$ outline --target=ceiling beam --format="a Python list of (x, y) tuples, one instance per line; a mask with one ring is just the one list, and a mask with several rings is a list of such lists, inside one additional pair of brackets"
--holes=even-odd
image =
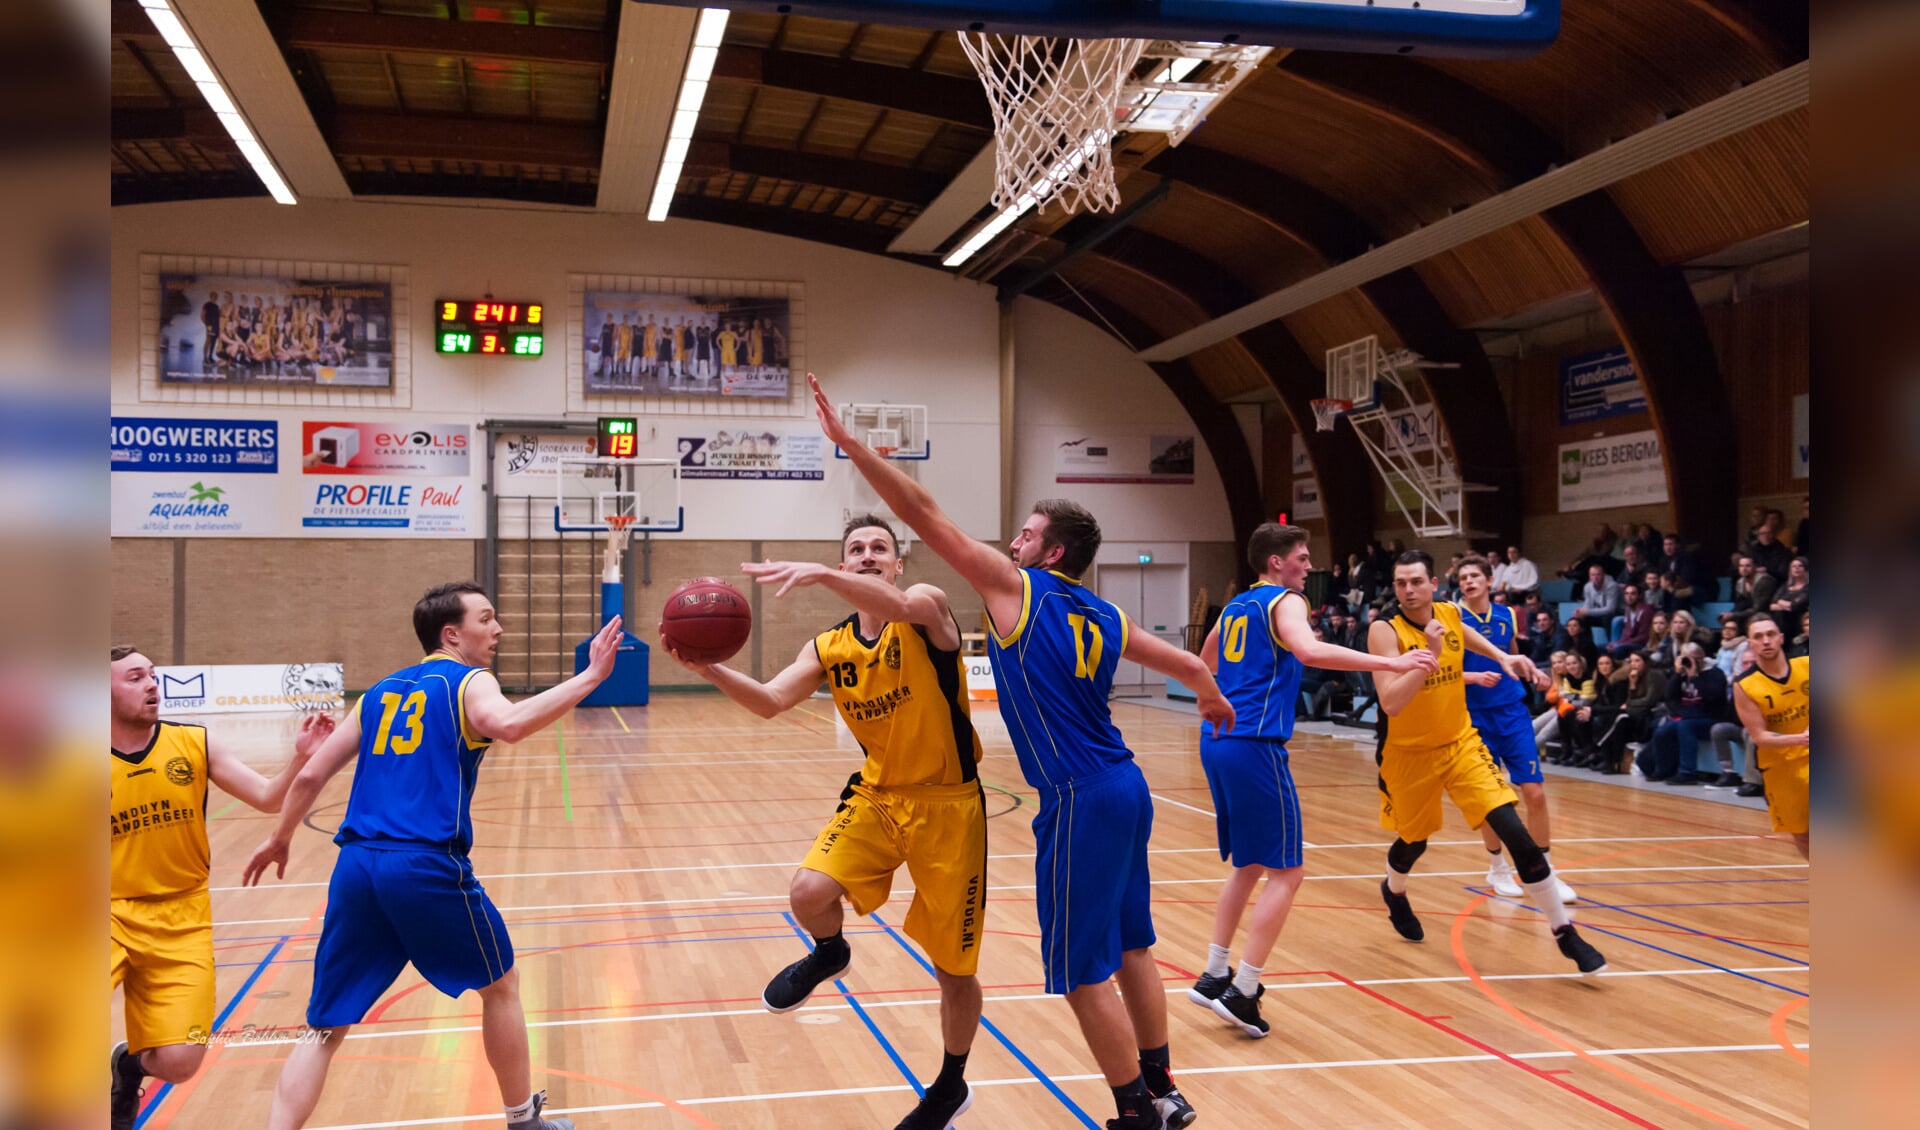
[(1318, 190), (1272, 168), (1253, 161), (1192, 143), (1165, 150), (1144, 166), (1145, 170), (1223, 201), (1268, 223), (1294, 242), (1333, 264), (1357, 256), (1381, 240), (1375, 231), (1354, 213)]
[(721, 46), (712, 77), (715, 82), (749, 83), (916, 114), (986, 132), (993, 128), (985, 94), (977, 80), (792, 51), (774, 50), (729, 44)]
[(899, 166), (814, 153), (713, 141), (695, 141), (690, 148), (685, 163), (687, 170), (706, 173), (734, 172), (830, 188), (914, 204), (923, 205), (935, 197), (944, 186), (946, 178)]
[(698, 220), (823, 243), (875, 254), (882, 254), (895, 229), (827, 214), (809, 212), (798, 209), (736, 201), (689, 193), (675, 195), (670, 214), (673, 219)]
[(696, 9), (618, 2), (618, 32), (613, 38), (615, 56), (605, 109), (597, 207), (602, 211), (643, 214), (649, 209), (699, 13)]
[(519, 201), (563, 205), (584, 208), (593, 206), (595, 190), (591, 182), (505, 176), (487, 176), (475, 173), (419, 173), (370, 170), (346, 173), (356, 195), (366, 197), (435, 197)]
[(344, 49), (444, 56), (493, 58), (568, 65), (604, 67), (610, 62), (611, 37), (600, 31), (471, 19), (449, 19), (276, 5), (271, 27), (282, 46), (300, 49)]
[(1715, 21), (1749, 45), (1761, 57), (1778, 68), (1809, 58), (1809, 22), (1807, 0), (1686, 0), (1687, 4)]

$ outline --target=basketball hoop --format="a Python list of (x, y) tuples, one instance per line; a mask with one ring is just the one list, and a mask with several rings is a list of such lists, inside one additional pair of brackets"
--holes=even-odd
[(899, 449), (895, 446), (889, 445), (879, 445), (873, 448), (874, 452), (880, 457), (884, 459), (892, 459)]
[(1354, 404), (1351, 400), (1338, 398), (1316, 398), (1310, 401), (1316, 424), (1316, 430), (1323, 432), (1333, 431), (1339, 417), (1350, 410)]
[(608, 540), (603, 552), (603, 581), (611, 583), (620, 581), (620, 560), (629, 543), (633, 527), (637, 520), (638, 515), (627, 514), (623, 515), (608, 515), (605, 520), (608, 532)]
[(960, 43), (979, 74), (991, 106), (996, 136), (996, 188), (991, 202), (998, 209), (1041, 207), (1058, 199), (1069, 212), (1117, 209), (1121, 197), (1115, 183), (1111, 148), (1123, 88), (1148, 41), (1137, 39), (1079, 39), (1064, 37), (961, 32)]

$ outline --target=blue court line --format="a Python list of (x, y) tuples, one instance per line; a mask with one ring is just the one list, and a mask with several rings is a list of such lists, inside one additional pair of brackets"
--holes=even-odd
[[(216, 1034), (222, 1030), (235, 1008), (264, 972), (287, 942), (287, 938), (282, 937), (276, 945), (266, 954), (216, 1017), (213, 1023), (213, 1029)], [(134, 1120), (134, 1130), (140, 1130), (152, 1114), (160, 1108), (173, 1088), (172, 1083), (163, 1083)]]
[[(980, 1025), (990, 1034), (1035, 1078), (1090, 1130), (1101, 1130), (1100, 1126), (1068, 1096), (1014, 1043), (982, 1013)], [(875, 912), (867, 916), (878, 924), (931, 976), (938, 977), (934, 967), (898, 933), (894, 927), (886, 922)]]
[[(679, 944), (709, 944), (719, 942), (759, 940), (784, 940), (788, 935), (784, 933), (762, 935), (737, 935), (657, 939), (626, 939), (572, 944), (557, 947), (549, 946), (524, 947), (516, 951), (521, 958), (566, 950), (582, 950), (590, 948), (617, 948), (643, 946), (659, 946)], [(311, 957), (288, 957), (275, 960), (271, 964), (287, 965), (313, 962)], [(248, 967), (251, 963), (240, 962), (216, 963), (216, 968)], [(867, 931), (865, 936), (880, 932)]]
[[(1783, 985), (1709, 961), (1705, 959), (1657, 945), (1639, 938), (1587, 922), (1576, 923), (1583, 932), (1601, 934), (1647, 948), (1677, 958), (1802, 997), (1811, 996), (1808, 992)], [(1468, 892), (1484, 896), (1487, 900), (1521, 908), (1537, 914), (1540, 912), (1528, 903), (1507, 899), (1489, 891), (1467, 885)], [(1678, 927), (1707, 940), (1722, 940), (1686, 927)], [(1781, 958), (1800, 964), (1806, 964), (1795, 958)]]
[[(924, 1088), (870, 1015), (860, 1004), (845, 984), (843, 979), (836, 979), (833, 984), (878, 1042), (919, 1098), (925, 1098)], [(806, 943), (810, 951), (816, 948), (813, 939), (798, 924), (791, 912), (782, 912), (782, 917), (790, 924), (792, 931)]]
[(1811, 965), (1806, 960), (1792, 957), (1745, 943), (1711, 935), (1694, 927), (1658, 918), (1611, 904), (1586, 900), (1588, 904), (1594, 907), (1612, 910), (1667, 927), (1678, 929), (1779, 960), (1791, 962), (1802, 965)]
[[(776, 915), (782, 912), (771, 908), (749, 911), (680, 913), (659, 915), (627, 915), (608, 917), (569, 919), (547, 919), (518, 921), (508, 924), (512, 927), (538, 925), (555, 925), (686, 920), (719, 917), (747, 917), (765, 915)], [(316, 939), (321, 935), (316, 932), (304, 934), (278, 935), (239, 935), (218, 937), (216, 943), (283, 940), (294, 941)]]
[(1621, 909), (1629, 907), (1644, 908), (1688, 907), (1729, 907), (1752, 906), (1808, 905), (1809, 900), (1771, 900), (1715, 901), (1624, 904), (1609, 904), (1591, 903), (1596, 906), (1607, 905), (1614, 909)]

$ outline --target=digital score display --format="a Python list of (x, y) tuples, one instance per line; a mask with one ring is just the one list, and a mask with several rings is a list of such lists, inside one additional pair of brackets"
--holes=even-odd
[(637, 454), (637, 417), (599, 417), (595, 453), (603, 457), (620, 458), (634, 458)]
[(442, 300), (437, 307), (435, 347), (437, 353), (537, 357), (544, 353), (544, 308), (540, 303), (500, 302), (490, 298), (479, 300)]

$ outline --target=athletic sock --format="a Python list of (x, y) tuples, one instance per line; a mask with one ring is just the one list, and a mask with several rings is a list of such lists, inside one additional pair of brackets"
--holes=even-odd
[(1151, 1094), (1142, 1077), (1137, 1077), (1123, 1086), (1111, 1088), (1116, 1103), (1118, 1114), (1122, 1118), (1139, 1115), (1153, 1110)]
[(837, 932), (833, 935), (814, 938), (816, 953), (824, 953), (829, 955), (848, 950), (848, 945), (843, 936), (843, 932)]
[(1263, 971), (1262, 967), (1255, 966), (1243, 960), (1240, 965), (1238, 973), (1234, 979), (1233, 985), (1244, 996), (1251, 998), (1258, 993), (1260, 985), (1260, 977)]
[(1386, 882), (1389, 890), (1396, 895), (1404, 895), (1406, 891), (1408, 875), (1389, 866), (1386, 870)]
[(521, 1104), (505, 1107), (506, 1120), (509, 1125), (528, 1120), (532, 1117), (535, 1105), (535, 1097), (531, 1095)]
[(1502, 856), (1502, 849), (1498, 847), (1487, 849), (1491, 860), (1498, 861)]
[(959, 1093), (964, 1087), (964, 1072), (968, 1054), (945, 1053), (941, 1071), (934, 1081), (927, 1089), (927, 1098), (944, 1098)]
[(147, 1075), (141, 1062), (141, 1054), (130, 1052), (119, 1057), (116, 1068), (126, 1081), (136, 1084)]
[(1561, 900), (1554, 884), (1550, 871), (1548, 877), (1540, 881), (1522, 884), (1529, 900), (1543, 915), (1553, 929), (1569, 924), (1573, 919)]
[(1230, 970), (1230, 952), (1228, 947), (1213, 944), (1209, 944), (1207, 964), (1205, 970), (1205, 976), (1218, 977), (1227, 975)]
[(1162, 1095), (1173, 1088), (1170, 1072), (1170, 1044), (1150, 1049), (1140, 1049), (1139, 1060), (1142, 1070), (1142, 1080), (1151, 1095)]

